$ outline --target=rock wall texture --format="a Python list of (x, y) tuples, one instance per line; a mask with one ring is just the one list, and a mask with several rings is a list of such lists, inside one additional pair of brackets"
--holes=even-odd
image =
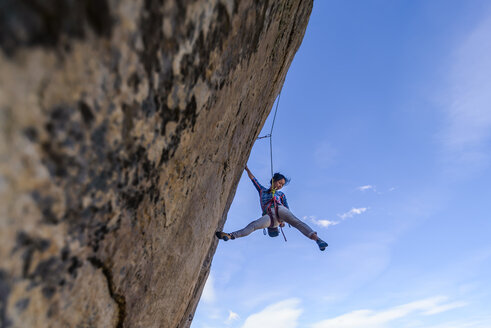
[(217, 243), (213, 233), (222, 226), (252, 146), (280, 89), (291, 61), (302, 40), (312, 7), (312, 0), (76, 0), (0, 0), (0, 327), (189, 327), (203, 287)]

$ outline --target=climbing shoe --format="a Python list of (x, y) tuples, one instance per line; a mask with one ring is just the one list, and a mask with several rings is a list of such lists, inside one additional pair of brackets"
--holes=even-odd
[(233, 236), (227, 233), (219, 231), (218, 230), (215, 234), (217, 238), (222, 240), (227, 241), (230, 239), (236, 239)]
[(324, 241), (319, 238), (316, 242), (320, 250), (323, 251), (328, 247), (328, 244)]

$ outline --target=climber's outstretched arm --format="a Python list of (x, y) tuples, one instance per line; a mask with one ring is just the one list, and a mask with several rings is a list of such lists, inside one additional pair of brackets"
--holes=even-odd
[(255, 178), (254, 176), (248, 168), (246, 164), (246, 166), (245, 169), (248, 175), (251, 180), (255, 179)]
[(249, 177), (253, 183), (255, 188), (256, 188), (260, 195), (261, 195), (263, 190), (265, 190), (265, 188), (261, 185), (248, 168), (246, 165), (245, 170), (246, 170)]

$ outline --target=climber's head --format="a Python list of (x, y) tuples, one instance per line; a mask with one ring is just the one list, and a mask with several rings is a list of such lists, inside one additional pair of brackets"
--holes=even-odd
[(272, 187), (274, 187), (274, 189), (279, 190), (284, 186), (289, 183), (290, 179), (286, 178), (283, 174), (279, 173), (275, 173), (273, 176), (272, 183)]

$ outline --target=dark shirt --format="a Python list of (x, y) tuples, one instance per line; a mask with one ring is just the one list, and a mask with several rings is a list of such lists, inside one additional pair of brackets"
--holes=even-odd
[[(272, 199), (273, 195), (270, 189), (266, 188), (260, 184), (256, 178), (250, 179), (259, 193), (260, 200), (260, 204), (263, 212), (262, 215), (265, 215), (270, 207), (274, 205), (273, 204)], [(279, 191), (275, 191), (274, 196), (276, 204), (281, 204), (289, 209), (287, 201), (286, 196), (283, 192)]]

